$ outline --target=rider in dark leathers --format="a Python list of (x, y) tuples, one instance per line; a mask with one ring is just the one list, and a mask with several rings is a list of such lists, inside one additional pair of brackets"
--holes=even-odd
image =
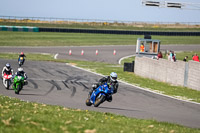
[[(107, 76), (100, 79), (98, 83), (92, 85), (92, 89), (89, 93), (89, 96), (91, 96), (92, 92), (101, 85), (102, 85), (106, 83), (111, 87), (112, 85), (113, 89), (113, 94), (117, 93), (118, 87), (119, 85), (117, 79), (117, 74), (114, 72), (113, 72), (109, 75), (111, 76)], [(112, 95), (110, 95), (111, 96), (107, 99), (110, 103), (112, 100)]]
[[(24, 78), (24, 85), (27, 85), (28, 83), (27, 78), (28, 80), (28, 77), (26, 73), (24, 72), (23, 68), (19, 67), (21, 68), (18, 68), (18, 70), (15, 74), (14, 77), (17, 76), (23, 76)], [(13, 83), (13, 85), (14, 85), (14, 84)]]

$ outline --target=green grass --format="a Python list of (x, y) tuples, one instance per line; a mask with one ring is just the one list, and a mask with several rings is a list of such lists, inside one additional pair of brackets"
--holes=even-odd
[[(37, 33), (33, 32), (18, 32), (0, 31), (0, 46), (84, 46), (105, 45), (135, 45), (137, 40), (137, 38), (141, 38), (145, 37), (141, 35), (124, 35), (104, 34), (97, 34), (77, 33), (59, 33), (41, 32)], [(200, 37), (196, 36), (152, 36), (152, 39), (156, 39), (161, 40), (162, 45), (163, 44), (200, 44)]]
[[(25, 60), (40, 61), (45, 61), (43, 60), (48, 61), (54, 61), (53, 55), (49, 54), (34, 54), (26, 53), (26, 56), (29, 57)], [(19, 54), (13, 53), (0, 53), (0, 58), (5, 59), (16, 59), (17, 61)]]
[(189, 28), (186, 24), (184, 28), (184, 26), (180, 26), (182, 27), (180, 28), (179, 29), (180, 25), (176, 25), (172, 28), (169, 28), (171, 27), (165, 25), (161, 25), (141, 24), (142, 27), (138, 27), (134, 25), (128, 25), (121, 23), (111, 23), (107, 25), (94, 23), (92, 24), (74, 23), (72, 24), (64, 24), (40, 23), (23, 23), (5, 22), (0, 22), (0, 25), (20, 26), (29, 26), (40, 27), (63, 28), (81, 29), (95, 29), (118, 30), (128, 30), (145, 31), (179, 31), (194, 32), (198, 32), (200, 31), (200, 27), (198, 26), (189, 26)]
[[(53, 59), (53, 55), (49, 55), (31, 54), (26, 54), (27, 58), (26, 57), (27, 61), (29, 60), (52, 61), (70, 63), (75, 64), (76, 66), (84, 68), (104, 75), (108, 75), (113, 71), (117, 73), (120, 80), (125, 81), (131, 84), (132, 84), (145, 88), (147, 88), (154, 91), (159, 92), (163, 94), (179, 98), (180, 99), (188, 100), (200, 103), (200, 91), (195, 90), (184, 87), (178, 86), (174, 86), (167, 83), (162, 82), (158, 82), (158, 81), (145, 78), (138, 76), (131, 72), (124, 72), (123, 69), (123, 65), (119, 65), (96, 62), (77, 61), (73, 60), (57, 60)], [(1, 53), (0, 56), (0, 58), (6, 59), (4, 58), (13, 59), (17, 59), (18, 55), (17, 54), (7, 53)], [(122, 62), (132, 62), (132, 59), (134, 59), (134, 57), (131, 58), (126, 60)], [(177, 58), (179, 58), (179, 54), (181, 53), (177, 53)], [(185, 57), (181, 57), (181, 59), (183, 58)]]
[(127, 63), (131, 63), (135, 60), (135, 56), (131, 56), (133, 57), (126, 58), (121, 61), (122, 66), (125, 62)]
[(106, 133), (150, 133), (148, 132), (155, 133), (161, 132), (164, 133), (199, 133), (200, 131), (199, 129), (194, 129), (174, 124), (163, 122), (158, 122), (154, 120), (146, 120), (130, 118), (124, 116), (116, 115), (109, 113), (103, 113), (85, 110), (75, 109), (66, 108), (66, 107), (47, 105), (24, 101), (21, 101), (17, 99), (4, 96), (0, 96), (0, 133), (14, 133), (12, 132), (20, 133), (29, 133), (27, 132), (35, 133), (39, 133), (41, 132), (48, 133)]

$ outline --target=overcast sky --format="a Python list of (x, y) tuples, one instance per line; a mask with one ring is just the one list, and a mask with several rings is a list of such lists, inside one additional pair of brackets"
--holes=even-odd
[[(1, 0), (0, 16), (4, 16), (39, 17), (46, 17), (63, 18), (86, 19), (114, 20), (131, 21), (137, 21), (170, 22), (200, 22), (200, 5), (199, 6), (199, 10), (174, 9), (170, 8), (165, 8), (151, 7), (143, 6), (141, 0)], [(166, 0), (172, 2), (183, 2), (198, 3), (200, 4), (200, 0)], [(164, 0), (159, 0), (162, 1)]]

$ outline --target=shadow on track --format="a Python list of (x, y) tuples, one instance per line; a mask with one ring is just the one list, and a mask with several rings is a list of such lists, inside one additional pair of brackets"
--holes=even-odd
[(23, 95), (36, 96), (45, 96), (45, 94), (20, 94), (22, 93), (18, 94), (19, 95)]
[(127, 111), (131, 111), (144, 112), (140, 110), (126, 109), (121, 108), (107, 107), (97, 107), (99, 108), (111, 110), (116, 110)]

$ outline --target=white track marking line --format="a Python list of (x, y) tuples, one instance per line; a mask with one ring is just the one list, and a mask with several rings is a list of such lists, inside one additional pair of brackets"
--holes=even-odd
[(135, 56), (136, 55), (128, 55), (130, 56), (126, 56), (121, 58), (120, 59), (118, 63), (119, 64), (121, 64), (121, 62), (123, 59)]
[(57, 56), (60, 54), (56, 53), (58, 54), (55, 54), (54, 59), (57, 59)]
[(37, 52), (36, 53), (44, 55), (52, 55), (49, 53), (42, 53), (38, 52), (40, 53)]
[[(159, 93), (151, 90), (140, 87), (126, 82), (125, 81), (117, 80), (120, 82), (125, 84), (136, 88), (139, 89), (149, 92), (159, 95), (169, 98), (181, 101), (189, 103), (193, 103), (194, 104), (200, 105), (200, 103), (195, 102), (191, 101), (184, 100), (180, 99), (170, 96)], [(90, 70), (85, 69), (72, 65), (68, 63), (65, 64), (67, 65), (81, 70), (95, 74), (101, 76), (106, 76), (95, 72), (90, 71)]]

